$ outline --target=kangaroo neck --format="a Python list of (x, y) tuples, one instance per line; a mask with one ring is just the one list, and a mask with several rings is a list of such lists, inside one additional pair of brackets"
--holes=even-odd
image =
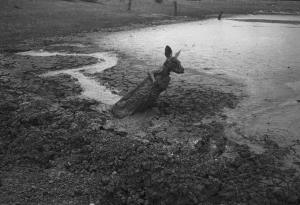
[(164, 64), (162, 67), (162, 69), (160, 73), (162, 75), (166, 76), (170, 75), (170, 70), (168, 68), (168, 66), (167, 68)]

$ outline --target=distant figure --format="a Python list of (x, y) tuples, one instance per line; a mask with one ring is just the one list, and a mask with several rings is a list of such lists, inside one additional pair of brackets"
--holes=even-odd
[(218, 20), (221, 20), (223, 13), (223, 11), (221, 11), (218, 16)]
[(140, 111), (143, 111), (153, 105), (159, 97), (160, 93), (167, 89), (170, 81), (170, 73), (173, 72), (180, 74), (180, 73), (184, 73), (184, 69), (181, 65), (180, 61), (178, 59), (180, 52), (179, 50), (173, 57), (172, 54), (172, 50), (169, 46), (165, 46), (165, 52), (166, 60), (161, 68), (157, 70), (148, 73), (148, 76), (134, 89), (129, 92), (113, 106), (111, 110), (115, 117), (122, 118)]

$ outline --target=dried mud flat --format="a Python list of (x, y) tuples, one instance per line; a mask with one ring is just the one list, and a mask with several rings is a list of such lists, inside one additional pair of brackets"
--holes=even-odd
[[(108, 111), (98, 111), (100, 102), (80, 97), (82, 89), (77, 80), (68, 75), (59, 75), (41, 78), (40, 74), (50, 71), (78, 67), (95, 63), (97, 59), (86, 56), (57, 56), (41, 57), (21, 56), (11, 52), (0, 54), (0, 116), (1, 120), (0, 133), (0, 204), (188, 204), (300, 204), (300, 188), (299, 173), (296, 169), (283, 166), (283, 158), (292, 151), (292, 147), (283, 149), (266, 137), (265, 142), (265, 151), (260, 154), (252, 153), (247, 145), (240, 145), (227, 139), (224, 133), (226, 116), (221, 112), (225, 107), (234, 108), (242, 95), (238, 89), (233, 91), (235, 82), (220, 76), (212, 76), (187, 69), (183, 76), (172, 76), (172, 82), (167, 92), (162, 94), (157, 104), (153, 109), (119, 120), (112, 117)], [(137, 85), (146, 74), (143, 63), (132, 59), (124, 54), (118, 54), (120, 59), (117, 65), (93, 76), (100, 83), (116, 90), (122, 95)], [(86, 53), (96, 52), (100, 49), (83, 40), (79, 42), (58, 42), (59, 46), (51, 46), (51, 42), (44, 46), (36, 47), (51, 51)], [(86, 45), (82, 47), (75, 44), (79, 43)], [(15, 50), (24, 50), (22, 47)]]

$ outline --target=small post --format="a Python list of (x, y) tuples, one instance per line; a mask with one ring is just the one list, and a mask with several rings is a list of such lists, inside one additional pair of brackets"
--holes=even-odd
[(177, 1), (172, 2), (174, 3), (174, 16), (177, 16), (178, 9), (177, 5)]
[(221, 11), (218, 16), (218, 20), (221, 20), (222, 19), (223, 11)]
[(131, 11), (132, 0), (129, 0), (128, 3), (128, 11)]

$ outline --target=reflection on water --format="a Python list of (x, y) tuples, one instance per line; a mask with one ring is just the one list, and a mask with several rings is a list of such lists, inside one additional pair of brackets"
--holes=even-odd
[[(128, 31), (117, 32), (106, 35), (93, 34), (100, 47), (118, 50), (142, 60), (149, 65), (157, 65), (164, 60), (163, 50), (165, 45), (169, 45), (175, 50), (182, 49), (181, 60), (186, 67), (208, 73), (217, 74), (222, 73), (240, 80), (246, 84), (249, 97), (238, 108), (230, 112), (231, 120), (238, 122), (243, 122), (249, 135), (259, 132), (266, 132), (271, 129), (284, 129), (291, 135), (298, 137), (300, 120), (300, 104), (287, 102), (297, 102), (300, 97), (299, 89), (300, 75), (300, 26), (295, 23), (300, 21), (300, 16), (262, 15), (247, 15), (219, 21), (215, 19), (202, 21), (159, 26)], [(248, 19), (250, 22), (238, 21), (231, 19)]]

